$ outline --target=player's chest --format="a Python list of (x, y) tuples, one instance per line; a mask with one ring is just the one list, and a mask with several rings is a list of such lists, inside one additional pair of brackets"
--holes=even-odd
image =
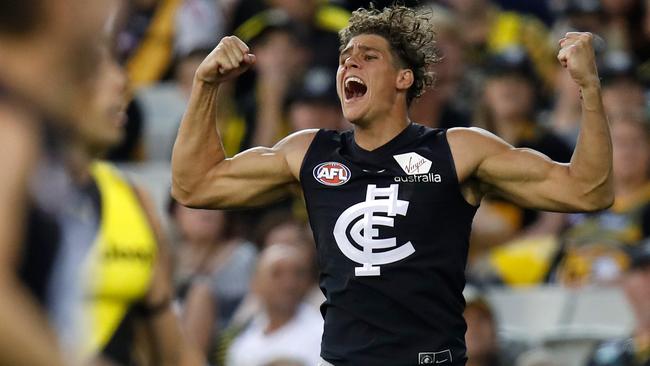
[(425, 151), (408, 151), (395, 153), (377, 160), (357, 160), (352, 157), (336, 155), (330, 156), (321, 161), (317, 161), (310, 166), (311, 175), (306, 178), (312, 181), (306, 185), (305, 193), (309, 201), (325, 205), (334, 208), (344, 209), (352, 204), (363, 203), (367, 205), (388, 204), (389, 201), (398, 200), (425, 202), (429, 203), (443, 201), (449, 197), (449, 193), (457, 187), (456, 178), (443, 158)]

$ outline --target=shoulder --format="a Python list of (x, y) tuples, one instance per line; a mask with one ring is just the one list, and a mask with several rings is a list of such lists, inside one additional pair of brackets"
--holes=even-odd
[(494, 145), (498, 146), (507, 145), (501, 138), (490, 132), (484, 129), (476, 127), (455, 127), (447, 130), (447, 137), (450, 142), (467, 144), (474, 143), (483, 143), (488, 144), (488, 148)]
[(297, 178), (305, 156), (316, 136), (324, 130), (312, 129), (307, 129), (295, 132), (289, 135), (277, 143), (273, 148), (274, 151), (284, 156), (285, 160), (293, 174)]
[(303, 130), (297, 131), (290, 134), (278, 142), (274, 147), (274, 149), (288, 152), (295, 151), (301, 151), (305, 152), (316, 136), (320, 131), (324, 131), (326, 130), (310, 129)]
[(503, 153), (513, 148), (507, 143), (499, 137), (490, 132), (480, 128), (473, 127), (467, 128), (462, 127), (452, 128), (447, 130), (447, 140), (461, 181), (473, 174), (479, 165), (488, 157)]

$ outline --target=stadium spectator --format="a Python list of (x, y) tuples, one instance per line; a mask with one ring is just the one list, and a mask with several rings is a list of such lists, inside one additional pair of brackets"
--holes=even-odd
[[(264, 0), (267, 9), (253, 15), (242, 23), (237, 25), (233, 33), (245, 42), (249, 42), (263, 32), (268, 25), (274, 22), (274, 18), (279, 11), (284, 13), (295, 27), (295, 34), (300, 37), (307, 44), (312, 45), (316, 44), (320, 47), (311, 48), (308, 60), (309, 66), (322, 66), (337, 67), (336, 55), (339, 47), (337, 32), (347, 25), (347, 21), (350, 15), (348, 11), (327, 1), (309, 0)], [(241, 1), (240, 6), (245, 9), (249, 4)]]
[[(312, 0), (269, 0), (262, 2), (241, 2), (235, 13), (236, 35), (249, 42), (259, 59), (253, 73), (243, 76), (237, 83), (233, 99), (223, 104), (236, 106), (230, 109), (230, 120), (244, 122), (244, 132), (239, 134), (241, 143), (239, 148), (243, 149), (254, 145), (270, 146), (291, 131), (282, 107), (290, 86), (298, 82), (308, 66), (323, 67), (337, 67), (338, 37), (337, 32), (347, 24), (349, 13), (344, 9), (329, 3)], [(319, 47), (310, 47), (317, 43)]]
[(311, 282), (311, 257), (304, 247), (286, 244), (275, 244), (266, 248), (261, 254), (252, 284), (254, 293), (262, 305), (260, 310), (248, 324), (221, 340), (216, 355), (218, 365), (238, 366), (242, 365), (263, 365), (280, 360), (291, 360), (302, 365), (316, 365), (319, 359), (320, 339), (322, 334), (323, 320), (318, 311), (311, 306), (304, 303), (303, 300)]
[(601, 60), (603, 101), (607, 114), (612, 118), (622, 115), (637, 114), (641, 116), (648, 116), (649, 107), (645, 94), (647, 91), (638, 77), (638, 63), (630, 53), (619, 51), (613, 51), (604, 55)]
[(292, 32), (291, 23), (283, 23), (272, 29), (267, 29), (251, 47), (258, 57), (255, 67), (257, 78), (255, 88), (247, 98), (246, 110), (253, 116), (253, 131), (251, 143), (254, 145), (271, 146), (287, 133), (287, 127), (284, 119), (283, 104), (290, 85), (298, 80), (305, 69), (308, 55), (304, 46)]
[(565, 0), (563, 1), (552, 2), (553, 9), (557, 18), (554, 23), (552, 32), (555, 37), (560, 36), (570, 31), (588, 31), (597, 34), (601, 34), (603, 25), (603, 16), (601, 0)]
[(183, 302), (183, 325), (189, 339), (207, 353), (214, 336), (227, 326), (234, 312), (249, 290), (249, 284), (257, 254), (257, 249), (253, 244), (241, 238), (234, 215), (228, 212), (191, 209), (178, 204), (171, 200), (169, 210), (181, 236), (177, 247), (176, 272), (178, 295)]
[(622, 284), (627, 299), (634, 313), (636, 320), (632, 334), (624, 339), (609, 340), (597, 346), (587, 366), (646, 366), (650, 364), (650, 242), (646, 241), (632, 247), (627, 251), (630, 267), (627, 272), (623, 275)]
[[(198, 48), (178, 57), (174, 67), (173, 79), (168, 81), (158, 83), (138, 89), (135, 94), (135, 101), (142, 111), (140, 134), (138, 138), (140, 152), (145, 161), (168, 161), (170, 156), (173, 142), (181, 118), (189, 97), (189, 88), (192, 83), (195, 71), (203, 57), (207, 56), (209, 50)], [(127, 122), (127, 134), (131, 121)]]
[(497, 334), (497, 325), (494, 313), (487, 301), (476, 287), (468, 285), (464, 291), (464, 295), (466, 299), (466, 304), (464, 315), (467, 324), (466, 339), (468, 361), (466, 366), (503, 366), (512, 365), (513, 357), (513, 349), (505, 349), (499, 340)]
[(625, 245), (634, 245), (640, 240), (650, 235), (650, 127), (647, 120), (637, 115), (633, 114), (610, 119), (613, 145), (615, 203), (610, 209), (594, 214), (581, 214), (569, 215), (570, 227), (564, 235), (565, 247), (564, 257), (556, 271), (556, 279), (561, 282), (571, 284), (581, 284), (593, 282), (608, 282), (616, 280), (624, 270), (626, 261), (620, 248)]
[[(609, 117), (634, 113), (641, 115), (648, 114), (648, 107), (645, 95), (646, 91), (639, 77), (638, 63), (630, 52), (618, 51), (603, 51), (598, 59), (599, 65), (599, 73), (601, 80), (604, 106)], [(558, 81), (556, 85), (556, 102), (551, 119), (552, 127), (571, 145), (575, 145), (578, 130), (580, 114), (580, 93), (565, 73), (558, 73)]]
[(431, 26), (437, 37), (436, 46), (443, 56), (440, 63), (434, 65), (435, 79), (434, 87), (430, 89), (412, 103), (409, 112), (411, 119), (419, 123), (432, 127), (448, 128), (461, 126), (466, 127), (470, 125), (470, 117), (474, 100), (473, 96), (468, 95), (472, 90), (470, 78), (465, 72), (466, 67), (462, 45), (461, 32), (455, 14), (442, 6), (430, 5), (432, 16)]
[(258, 223), (256, 235), (255, 233), (256, 242), (260, 244), (262, 248), (278, 243), (304, 246), (313, 244), (307, 223), (296, 218), (294, 213), (288, 210), (277, 210), (268, 212)]
[[(315, 254), (316, 249), (312, 238), (310, 229), (306, 223), (296, 218), (296, 214), (289, 210), (283, 209), (273, 209), (263, 215), (257, 225), (257, 232), (255, 235), (255, 242), (261, 244), (262, 248), (266, 248), (272, 245), (279, 244), (286, 244), (298, 246), (301, 250), (304, 249), (309, 254), (312, 263), (311, 268), (312, 271), (311, 276), (310, 288), (305, 297), (304, 301), (318, 309), (325, 299), (317, 283), (318, 276), (316, 259)], [(251, 320), (255, 313), (259, 312), (261, 307), (259, 300), (254, 293), (249, 293), (243, 301), (233, 317), (231, 324), (236, 327), (245, 324)]]
[(173, 60), (175, 29), (175, 16), (183, 0), (136, 0), (129, 2), (126, 25), (119, 35), (117, 49), (120, 60), (126, 63), (128, 78), (132, 88), (136, 89), (153, 83), (162, 80), (169, 71)]
[(495, 4), (488, 0), (444, 0), (448, 5), (454, 9), (457, 14), (459, 27), (462, 31), (463, 44), (468, 54), (467, 59), (470, 65), (483, 67), (491, 54), (500, 53), (511, 47), (522, 47), (530, 56), (535, 70), (540, 76), (542, 82), (541, 86), (549, 88), (553, 85), (556, 67), (554, 49), (555, 45), (551, 45), (547, 27), (535, 17), (527, 16), (511, 11), (503, 11)]
[(342, 130), (348, 128), (349, 124), (345, 122), (340, 109), (340, 103), (336, 92), (335, 77), (335, 70), (323, 68), (312, 68), (306, 72), (298, 83), (291, 88), (286, 101), (286, 114), (292, 131), (313, 128), (324, 128), (336, 130)]
[(633, 41), (636, 41), (636, 33), (641, 33), (641, 21), (644, 15), (641, 0), (601, 0), (601, 6), (603, 14), (603, 18), (602, 35), (607, 42), (609, 49), (613, 51), (625, 51), (629, 52), (633, 51), (634, 47)]
[[(524, 50), (520, 48), (513, 48), (491, 57), (486, 70), (488, 75), (484, 87), (482, 104), (477, 109), (476, 125), (494, 133), (516, 147), (532, 148), (545, 154), (555, 161), (568, 162), (571, 156), (571, 151), (557, 135), (536, 122), (536, 109), (538, 84), (535, 83), (536, 75)], [(520, 209), (515, 205), (494, 197), (484, 201), (477, 213), (473, 228), (473, 250), (481, 251), (485, 248), (504, 243), (520, 235), (540, 235), (557, 234), (563, 225), (563, 215), (551, 213)]]
[(174, 54), (178, 57), (182, 57), (197, 49), (212, 49), (216, 44), (216, 40), (220, 39), (225, 33), (226, 26), (225, 13), (227, 10), (222, 1), (208, 0), (182, 0), (182, 3), (176, 12), (175, 21), (175, 34), (174, 45), (175, 49)]

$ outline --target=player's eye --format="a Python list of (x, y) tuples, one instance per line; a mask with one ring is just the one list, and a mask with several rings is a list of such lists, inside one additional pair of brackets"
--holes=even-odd
[(365, 61), (370, 61), (378, 58), (376, 57), (378, 56), (370, 55), (365, 55), (364, 58)]

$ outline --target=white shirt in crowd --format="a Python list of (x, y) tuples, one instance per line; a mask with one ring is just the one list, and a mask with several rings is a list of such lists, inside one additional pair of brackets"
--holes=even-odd
[(300, 304), (296, 315), (292, 320), (282, 327), (269, 334), (263, 334), (268, 322), (267, 316), (261, 314), (256, 316), (251, 323), (234, 341), (228, 352), (226, 360), (226, 366), (263, 366), (275, 360), (284, 359), (297, 361), (307, 366), (315, 365), (319, 363), (320, 346), (323, 329), (323, 320), (321, 314), (312, 306), (305, 304)]

